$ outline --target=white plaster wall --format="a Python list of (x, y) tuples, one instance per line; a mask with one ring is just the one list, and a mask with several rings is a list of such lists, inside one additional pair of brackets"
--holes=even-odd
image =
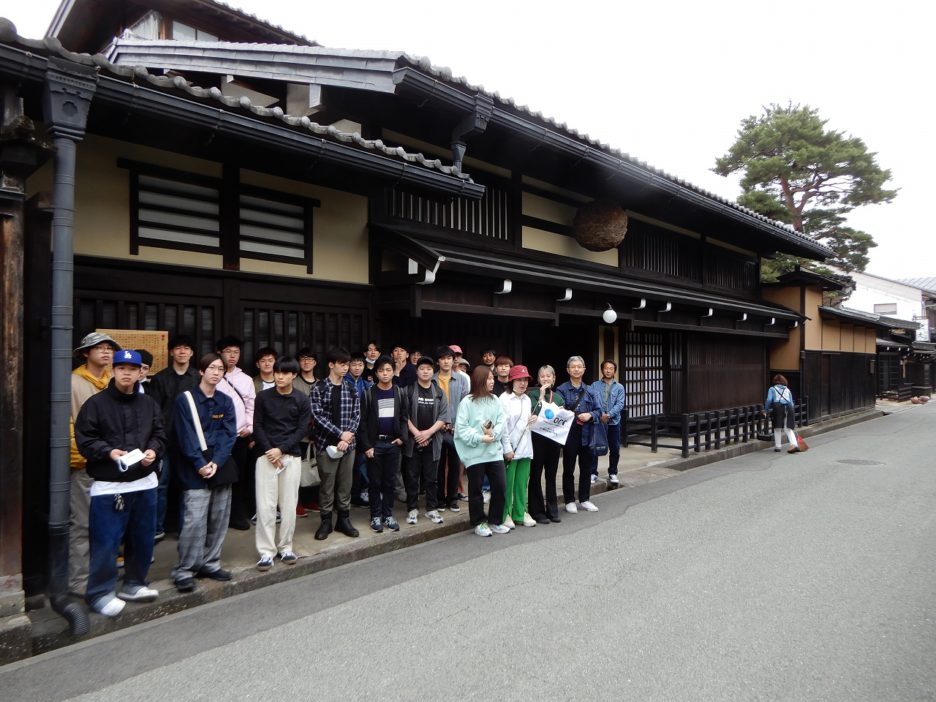
[(853, 272), (849, 274), (855, 282), (855, 290), (845, 303), (847, 307), (861, 311), (874, 313), (876, 304), (897, 303), (897, 313), (885, 315), (903, 320), (921, 322), (922, 326), (916, 331), (918, 341), (929, 341), (929, 331), (926, 323), (922, 297), (920, 289), (890, 280), (867, 274)]

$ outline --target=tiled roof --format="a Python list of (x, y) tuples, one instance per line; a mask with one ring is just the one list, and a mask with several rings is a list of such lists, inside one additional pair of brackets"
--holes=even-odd
[(814, 239), (796, 230), (791, 226), (760, 214), (723, 197), (699, 187), (681, 178), (654, 167), (642, 160), (582, 133), (571, 127), (527, 106), (518, 104), (511, 98), (502, 96), (497, 92), (487, 92), (483, 86), (470, 84), (465, 78), (454, 76), (449, 68), (433, 66), (427, 58), (411, 56), (405, 53), (400, 53), (398, 61), (409, 63), (415, 67), (445, 81), (465, 88), (473, 92), (481, 92), (490, 95), (495, 101), (539, 122), (552, 129), (557, 130), (598, 149), (626, 161), (699, 194), (733, 208), (751, 217), (785, 230), (789, 233), (805, 241), (816, 243)]
[(819, 309), (821, 313), (837, 317), (886, 329), (898, 329), (915, 330), (921, 326), (916, 322), (904, 320), (849, 308), (844, 306), (838, 307), (820, 306)]
[(644, 171), (650, 176), (656, 176), (759, 221), (781, 230), (792, 239), (824, 251), (828, 257), (833, 253), (807, 235), (799, 232), (789, 225), (767, 217), (664, 171), (534, 110), (455, 75), (448, 68), (435, 66), (426, 58), (398, 51), (339, 49), (317, 46), (298, 46), (274, 44), (250, 44), (226, 42), (172, 42), (168, 40), (146, 40), (126, 37), (115, 40), (110, 56), (117, 62), (147, 62), (147, 48), (158, 54), (171, 50), (174, 55), (183, 54), (188, 65), (196, 70), (201, 63), (208, 64), (224, 59), (237, 62), (239, 74), (262, 76), (287, 80), (301, 80), (390, 93), (396, 89), (394, 72), (409, 67), (450, 85), (465, 93), (482, 93), (493, 99), (496, 108), (523, 118)]
[(0, 42), (18, 45), (30, 51), (46, 55), (56, 55), (73, 62), (93, 67), (119, 78), (135, 83), (143, 82), (157, 89), (180, 91), (190, 98), (217, 102), (228, 108), (245, 111), (262, 118), (279, 121), (290, 127), (332, 140), (349, 144), (393, 158), (421, 165), (468, 182), (473, 182), (469, 175), (463, 173), (437, 159), (426, 158), (422, 153), (410, 153), (402, 147), (386, 145), (381, 139), (364, 139), (358, 132), (350, 133), (339, 130), (332, 126), (318, 124), (305, 117), (297, 117), (285, 114), (281, 107), (269, 108), (253, 105), (247, 97), (224, 96), (218, 87), (205, 88), (194, 85), (180, 76), (154, 75), (142, 66), (123, 66), (113, 63), (101, 54), (74, 53), (65, 49), (57, 39), (49, 37), (39, 40), (27, 39), (18, 35), (12, 22), (0, 17)]

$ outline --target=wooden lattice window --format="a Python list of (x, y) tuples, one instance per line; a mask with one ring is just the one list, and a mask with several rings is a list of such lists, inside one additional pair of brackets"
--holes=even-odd
[(640, 418), (664, 413), (664, 377), (665, 373), (664, 360), (664, 340), (662, 332), (624, 332), (622, 360), (621, 381), (625, 388), (626, 396), (626, 405), (631, 418)]
[(410, 191), (400, 187), (386, 188), (385, 193), (385, 209), (388, 216), (410, 222), (476, 235), (490, 239), (506, 242), (510, 241), (512, 216), (510, 192), (506, 188), (487, 184), (483, 197), (479, 200), (457, 197), (432, 195)]

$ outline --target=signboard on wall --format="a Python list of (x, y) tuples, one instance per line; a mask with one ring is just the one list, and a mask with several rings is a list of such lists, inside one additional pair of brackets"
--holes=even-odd
[(168, 331), (156, 331), (113, 329), (96, 329), (97, 332), (106, 334), (115, 340), (123, 349), (145, 349), (153, 355), (153, 363), (148, 374), (151, 376), (168, 365)]

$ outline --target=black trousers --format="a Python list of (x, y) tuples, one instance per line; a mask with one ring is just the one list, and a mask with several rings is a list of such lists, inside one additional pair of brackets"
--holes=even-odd
[(374, 449), (374, 457), (367, 460), (369, 487), (369, 503), (371, 518), (379, 517), (384, 518), (392, 516), (396, 483), (396, 477), (400, 469), (401, 447), (386, 441), (378, 441)]
[(242, 437), (238, 436), (232, 450), (232, 457), (238, 468), (238, 481), (232, 485), (232, 495), (230, 519), (233, 522), (247, 520), (256, 513), (255, 483), (254, 474), (256, 457), (248, 446), (251, 441), (250, 437)]
[(438, 501), (440, 505), (446, 506), (458, 500), (458, 489), (460, 469), (460, 460), (455, 447), (453, 435), (443, 430), (442, 435), (442, 450), (438, 466)]
[(575, 502), (575, 492), (574, 475), (576, 460), (579, 462), (578, 501), (583, 502), (590, 500), (591, 469), (593, 458), (590, 446), (582, 443), (582, 426), (576, 423), (571, 429), (563, 451), (563, 469), (562, 482), (564, 503)]
[[(533, 453), (528, 491), (528, 504), (529, 512), (534, 518), (540, 516), (547, 516), (546, 505), (557, 505), (557, 474), (560, 455), (562, 447), (555, 441), (536, 433), (531, 433)], [(545, 500), (544, 502), (543, 483), (543, 477), (545, 473)]]
[(407, 468), (405, 477), (407, 497), (407, 510), (417, 509), (420, 479), (422, 480), (426, 495), (426, 511), (438, 510), (437, 463), (433, 458), (431, 445), (420, 451), (418, 447), (414, 447), (412, 456), (406, 458)]
[[(506, 480), (504, 461), (500, 460), (466, 466), (466, 471), (468, 478), (469, 514), (471, 525), (475, 526), (487, 520), (491, 525), (502, 524), (504, 515)], [(489, 481), (491, 496), (488, 508), (488, 516), (485, 515), (482, 488), (486, 476)]]

